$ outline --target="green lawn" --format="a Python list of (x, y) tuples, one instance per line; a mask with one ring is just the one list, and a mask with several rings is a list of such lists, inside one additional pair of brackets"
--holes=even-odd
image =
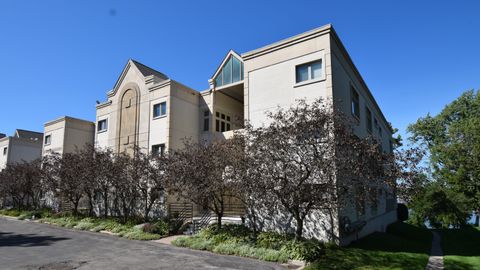
[(470, 227), (471, 226), (458, 229), (452, 229), (438, 230), (442, 238), (442, 247), (445, 255), (444, 260), (445, 270), (458, 270), (463, 269), (467, 270), (480, 269), (480, 228)]
[(403, 223), (398, 223), (389, 226), (388, 233), (375, 233), (345, 248), (334, 248), (326, 250), (326, 254), (318, 261), (306, 268), (307, 270), (332, 269), (356, 269), (360, 270), (373, 269), (425, 269), (428, 260), (432, 236), (430, 231)]

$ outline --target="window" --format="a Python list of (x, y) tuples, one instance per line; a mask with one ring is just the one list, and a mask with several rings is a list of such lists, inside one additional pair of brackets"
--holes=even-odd
[(99, 120), (97, 126), (97, 131), (100, 132), (106, 131), (108, 127), (107, 119), (102, 119), (104, 120)]
[(216, 132), (221, 132), (230, 131), (231, 129), (231, 120), (230, 116), (227, 115), (219, 112), (217, 110), (216, 115), (216, 119), (215, 124), (216, 122), (216, 126), (215, 128)]
[(367, 107), (365, 107), (366, 115), (366, 127), (368, 132), (371, 133), (372, 133), (372, 114), (369, 108)]
[(153, 119), (158, 118), (166, 115), (167, 111), (167, 107), (166, 102), (161, 102), (163, 103), (155, 104), (153, 107)]
[(209, 131), (209, 122), (210, 124), (209, 114), (210, 114), (208, 110), (206, 110), (204, 111), (203, 120), (203, 131)]
[(321, 78), (322, 72), (322, 60), (318, 60), (318, 61), (311, 62), (309, 63), (296, 66), (296, 83), (300, 83), (305, 81), (317, 79)]
[(3, 152), (4, 157), (6, 154), (7, 156), (8, 148), (8, 147), (4, 147)]
[(380, 127), (379, 126), (378, 130), (380, 138), (384, 137), (383, 136), (382, 128)]
[(165, 144), (156, 144), (158, 145), (153, 145), (152, 147), (152, 151), (151, 151), (153, 155), (157, 155), (164, 156), (165, 150)]
[(215, 86), (218, 87), (229, 84), (237, 82), (243, 80), (243, 64), (240, 60), (233, 56), (230, 56), (215, 79)]
[(351, 90), (351, 113), (358, 119), (360, 119), (359, 95), (357, 91), (352, 87)]
[(44, 144), (46, 145), (50, 145), (51, 143), (51, 135), (46, 135), (44, 140)]

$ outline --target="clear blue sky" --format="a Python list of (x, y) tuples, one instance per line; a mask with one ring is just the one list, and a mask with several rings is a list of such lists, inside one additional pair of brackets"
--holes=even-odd
[(195, 89), (202, 90), (208, 88), (207, 81), (230, 48), (242, 53), (328, 23), (332, 23), (383, 111), (389, 121), (402, 130), (410, 123), (429, 112), (436, 113), (446, 104), (466, 90), (480, 88), (480, 1), (311, 1), (189, 1), (23, 1), (5, 0), (0, 2), (0, 98), (0, 132), (10, 134), (17, 128), (42, 131), (44, 122), (64, 115), (95, 120), (95, 100), (106, 100), (106, 92), (112, 88), (127, 60), (133, 58)]

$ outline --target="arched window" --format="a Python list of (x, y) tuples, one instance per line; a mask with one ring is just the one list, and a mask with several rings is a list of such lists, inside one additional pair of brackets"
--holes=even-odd
[(243, 63), (238, 59), (232, 55), (231, 55), (225, 63), (221, 70), (215, 79), (215, 86), (218, 87), (225, 85), (226, 85), (237, 82), (243, 80)]

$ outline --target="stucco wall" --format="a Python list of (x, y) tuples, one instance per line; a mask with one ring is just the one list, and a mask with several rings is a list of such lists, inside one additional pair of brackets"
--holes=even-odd
[[(61, 154), (63, 154), (64, 149), (65, 129), (65, 123), (64, 121), (60, 121), (50, 125), (45, 125), (44, 129), (43, 146), (42, 155), (46, 155), (50, 152), (55, 152)], [(47, 136), (51, 136), (51, 143), (47, 145), (46, 143), (45, 145), (45, 137)]]
[[(304, 99), (311, 101), (316, 98), (321, 97), (326, 98), (331, 97), (330, 54), (328, 33), (278, 50), (249, 59), (245, 59), (245, 118), (249, 120), (254, 126), (258, 126), (266, 122), (265, 112), (275, 110), (278, 106), (283, 107), (287, 107), (294, 103), (297, 99)], [(295, 78), (295, 67), (301, 64), (311, 62), (322, 58), (322, 78), (313, 83), (305, 84), (297, 84)]]

